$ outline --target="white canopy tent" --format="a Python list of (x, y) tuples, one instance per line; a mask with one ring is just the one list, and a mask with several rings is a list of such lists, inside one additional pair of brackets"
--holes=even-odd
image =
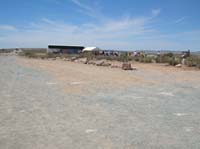
[(87, 47), (83, 49), (83, 52), (88, 52), (98, 51), (102, 50), (97, 47)]

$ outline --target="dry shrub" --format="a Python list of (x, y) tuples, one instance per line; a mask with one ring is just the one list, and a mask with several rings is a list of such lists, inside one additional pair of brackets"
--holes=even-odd
[(190, 67), (196, 67), (200, 68), (200, 57), (196, 56), (191, 56), (187, 58), (186, 61), (186, 65)]

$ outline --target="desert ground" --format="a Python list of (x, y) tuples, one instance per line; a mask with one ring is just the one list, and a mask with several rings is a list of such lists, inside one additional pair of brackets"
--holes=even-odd
[(96, 148), (103, 149), (171, 149), (200, 149), (200, 71), (178, 68), (156, 64), (147, 64), (133, 63), (132, 66), (138, 70), (126, 71), (116, 68), (104, 67), (100, 67), (59, 60), (43, 60), (23, 58), (18, 56), (0, 56), (0, 149), (83, 149), (92, 149)]

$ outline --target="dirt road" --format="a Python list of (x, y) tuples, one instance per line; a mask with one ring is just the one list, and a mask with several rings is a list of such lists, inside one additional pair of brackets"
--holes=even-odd
[(99, 148), (142, 148), (162, 148), (177, 149), (200, 148), (200, 71), (195, 71), (181, 70), (174, 68), (154, 65), (134, 64), (139, 69), (136, 71), (123, 71), (119, 69), (114, 69), (60, 61), (54, 61), (25, 59), (13, 56), (0, 56), (0, 148), (5, 149), (32, 149), (62, 149), (71, 148), (75, 149), (84, 148), (88, 149)]

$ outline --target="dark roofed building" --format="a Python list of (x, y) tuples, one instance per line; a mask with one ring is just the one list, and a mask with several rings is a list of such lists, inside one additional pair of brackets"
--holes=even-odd
[(68, 54), (77, 54), (81, 52), (83, 52), (81, 51), (85, 48), (81, 46), (68, 46), (54, 45), (49, 45), (47, 51), (47, 53), (53, 53)]

